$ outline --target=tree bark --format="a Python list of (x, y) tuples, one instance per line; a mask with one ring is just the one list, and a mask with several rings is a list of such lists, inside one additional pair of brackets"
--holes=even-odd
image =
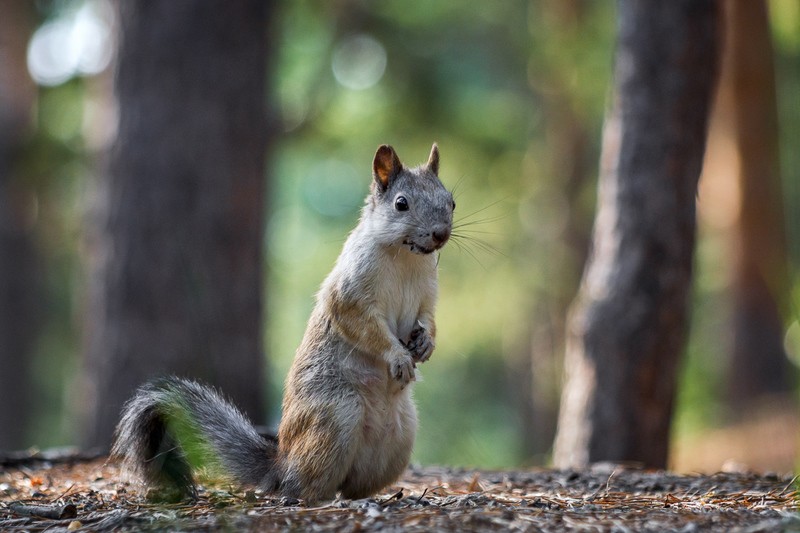
[(20, 167), (20, 156), (32, 132), (32, 111), (37, 91), (26, 69), (26, 48), (33, 26), (32, 6), (26, 0), (1, 0), (0, 5), (0, 109), (0, 449), (14, 449), (28, 445), (25, 434), (31, 417), (32, 395), (31, 363), (40, 317), (39, 259), (34, 238), (36, 197), (32, 186), (26, 183), (24, 172)]
[(725, 16), (725, 40), (719, 86), (713, 119), (712, 134), (721, 135), (734, 149), (732, 176), (726, 176), (738, 185), (738, 215), (734, 228), (734, 302), (731, 328), (733, 337), (728, 385), (728, 399), (734, 413), (741, 413), (768, 395), (791, 393), (794, 385), (793, 369), (786, 355), (783, 342), (784, 324), (790, 291), (786, 237), (782, 201), (778, 151), (777, 109), (772, 45), (766, 3), (762, 0), (742, 2), (727, 0), (723, 3)]
[(268, 142), (267, 106), (268, 23), (274, 13), (274, 3), (260, 0), (196, 0), (192, 2), (154, 1), (119, 2), (120, 37), (114, 88), (119, 107), (119, 134), (110, 157), (110, 171), (100, 190), (94, 235), (89, 237), (93, 264), (87, 318), (86, 436), (88, 445), (108, 445), (121, 407), (136, 386), (155, 375), (174, 374), (192, 376), (218, 386), (256, 422), (261, 422), (264, 414), (262, 325), (262, 255), (265, 191), (265, 152)]
[(570, 312), (565, 363), (566, 375), (553, 460), (558, 467), (580, 467), (594, 461), (636, 461), (650, 467), (665, 467), (678, 364), (686, 335), (695, 233), (695, 198), (705, 142), (707, 120), (717, 61), (717, 6), (715, 0), (621, 0), (618, 5), (618, 40), (615, 63), (615, 98), (604, 129), (597, 212), (593, 237), (593, 247), (578, 295)]

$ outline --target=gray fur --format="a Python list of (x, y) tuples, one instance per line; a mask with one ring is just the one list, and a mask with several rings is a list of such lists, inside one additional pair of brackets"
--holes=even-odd
[[(442, 184), (437, 175), (439, 165), (438, 150), (434, 145), (429, 163), (411, 169), (401, 168), (390, 180), (387, 188), (374, 187), (362, 214), (359, 229), (363, 226), (377, 242), (389, 246), (404, 246), (414, 253), (426, 254), (438, 250), (450, 236), (452, 224), (453, 196)], [(398, 212), (394, 206), (396, 199), (401, 196), (407, 199), (409, 207), (408, 211)], [(433, 237), (438, 234), (444, 237), (444, 241), (437, 242)]]
[(141, 387), (125, 406), (116, 432), (112, 455), (121, 458), (123, 467), (128, 474), (154, 485), (171, 485), (190, 495), (194, 494), (194, 481), (191, 473), (195, 462), (209, 469), (220, 472), (240, 483), (273, 488), (275, 477), (272, 466), (276, 449), (275, 444), (260, 436), (246, 417), (213, 389), (193, 381), (174, 377), (152, 381)]

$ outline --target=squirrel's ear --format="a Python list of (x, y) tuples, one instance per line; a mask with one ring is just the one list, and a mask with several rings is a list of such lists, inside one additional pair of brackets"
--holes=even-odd
[(380, 145), (376, 152), (373, 163), (373, 176), (375, 181), (383, 192), (388, 188), (390, 183), (403, 169), (402, 165), (396, 153), (392, 147), (388, 145)]
[(438, 177), (439, 165), (439, 154), (438, 145), (435, 143), (433, 143), (429, 157), (426, 165), (429, 171)]

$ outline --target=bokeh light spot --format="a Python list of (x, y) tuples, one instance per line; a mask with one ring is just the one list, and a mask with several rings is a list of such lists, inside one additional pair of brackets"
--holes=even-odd
[(365, 90), (377, 84), (384, 74), (387, 64), (387, 55), (384, 46), (378, 41), (372, 37), (364, 34), (360, 34), (346, 38), (335, 47), (332, 58), (332, 70), (337, 82), (348, 89), (357, 90)]
[(110, 17), (111, 10), (104, 0), (86, 3), (74, 12), (66, 14), (53, 21), (42, 25), (34, 34), (29, 44), (27, 57), (28, 69), (33, 79), (40, 85), (51, 86), (59, 85), (78, 75), (94, 75), (100, 73), (109, 65), (112, 55), (111, 22)]

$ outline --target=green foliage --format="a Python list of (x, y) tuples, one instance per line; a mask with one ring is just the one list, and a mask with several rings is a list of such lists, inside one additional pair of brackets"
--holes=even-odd
[(519, 464), (526, 459), (522, 454), (521, 437), (521, 421), (518, 414), (511, 407), (514, 403), (502, 357), (496, 346), (473, 346), (470, 352), (450, 352), (422, 368), (423, 380), (415, 387), (415, 396), (421, 408), (420, 423), (413, 461), (422, 464), (445, 464), (468, 467), (499, 468)]

